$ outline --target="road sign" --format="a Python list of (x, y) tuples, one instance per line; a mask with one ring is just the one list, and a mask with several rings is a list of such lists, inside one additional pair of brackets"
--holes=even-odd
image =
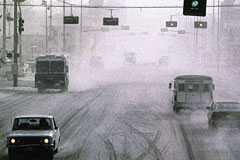
[(119, 24), (119, 22), (118, 18), (110, 18), (104, 17), (103, 20), (103, 25), (113, 25), (114, 26)]
[(166, 27), (177, 27), (177, 21), (166, 21)]
[(64, 24), (78, 24), (79, 22), (79, 17), (77, 16), (64, 16)]
[(207, 22), (195, 21), (194, 24), (194, 28), (201, 28), (206, 29), (207, 27)]
[(197, 16), (206, 16), (206, 1), (208, 0), (184, 0), (183, 13), (184, 15)]

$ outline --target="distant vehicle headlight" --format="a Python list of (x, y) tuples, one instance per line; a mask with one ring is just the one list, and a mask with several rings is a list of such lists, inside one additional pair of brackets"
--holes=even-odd
[(13, 138), (9, 141), (13, 144), (17, 143), (15, 142), (17, 141)]
[(48, 144), (49, 143), (49, 139), (47, 138), (45, 138), (44, 141), (45, 144)]

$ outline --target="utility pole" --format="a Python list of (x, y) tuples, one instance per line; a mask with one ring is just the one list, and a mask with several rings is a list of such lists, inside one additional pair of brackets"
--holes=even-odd
[(14, 63), (12, 68), (13, 78), (13, 86), (16, 87), (18, 86), (18, 55), (17, 51), (18, 41), (17, 24), (17, 0), (14, 0), (14, 43), (13, 41), (14, 45)]
[[(65, 34), (65, 25), (63, 22), (63, 52), (65, 52), (66, 43)], [(63, 20), (65, 16), (65, 0), (63, 0)]]
[(83, 26), (82, 21), (83, 23), (83, 19), (82, 15), (83, 17), (82, 5), (82, 3), (83, 5), (82, 0), (81, 1), (81, 8), (80, 21), (80, 35), (81, 33), (80, 38), (80, 54), (83, 55), (82, 51), (83, 53), (82, 45), (83, 47), (82, 42), (82, 38), (83, 40), (82, 34), (82, 30)]
[(220, 25), (219, 27), (220, 23), (219, 25), (220, 21), (220, 14), (219, 16), (220, 12), (219, 14), (220, 8), (219, 0), (218, 1), (218, 19), (217, 34), (217, 73), (219, 73), (220, 67), (220, 49), (219, 42), (220, 34), (219, 36), (220, 32)]
[(3, 3), (3, 36), (2, 45), (3, 51), (2, 49), (3, 53), (2, 51), (2, 57), (5, 57), (6, 55), (6, 0), (4, 0)]
[(50, 0), (50, 18), (49, 16), (50, 20), (50, 24), (49, 31), (50, 43), (51, 41), (49, 51), (51, 54), (52, 50), (52, 44), (53, 40), (52, 35), (52, 0)]
[(47, 20), (48, 20), (47, 8), (48, 6), (47, 5), (47, 1), (45, 1), (45, 8), (46, 6), (45, 11), (45, 22), (46, 23), (45, 26), (46, 24), (45, 29), (46, 34), (45, 32), (46, 36), (46, 41), (45, 39), (46, 43), (46, 55), (48, 52), (48, 24)]

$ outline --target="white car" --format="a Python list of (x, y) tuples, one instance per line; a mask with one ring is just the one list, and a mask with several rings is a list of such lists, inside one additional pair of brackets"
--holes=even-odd
[(44, 152), (44, 156), (45, 155), (50, 159), (54, 158), (53, 157), (54, 153), (58, 152), (59, 143), (60, 139), (60, 133), (59, 129), (56, 124), (53, 116), (45, 115), (26, 115), (22, 116), (18, 116), (14, 118), (14, 121), (11, 133), (9, 135), (7, 138), (7, 143), (9, 159), (13, 159), (16, 157), (16, 153), (20, 153), (24, 151), (37, 151)]
[(209, 107), (206, 108), (209, 110), (208, 115), (208, 127), (209, 129), (226, 128), (240, 128), (240, 102), (232, 101), (223, 101), (219, 102), (215, 102)]

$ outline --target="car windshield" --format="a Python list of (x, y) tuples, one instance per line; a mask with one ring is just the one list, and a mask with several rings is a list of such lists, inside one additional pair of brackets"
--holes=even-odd
[(14, 123), (13, 130), (49, 130), (53, 127), (52, 126), (50, 118), (19, 118), (15, 119)]

